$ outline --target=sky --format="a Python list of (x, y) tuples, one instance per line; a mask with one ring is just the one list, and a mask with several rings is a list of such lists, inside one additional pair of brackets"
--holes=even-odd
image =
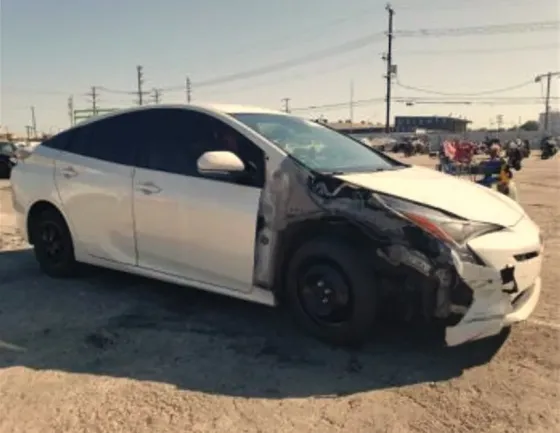
[[(0, 0), (0, 125), (21, 133), (31, 122), (31, 107), (34, 107), (38, 130), (49, 133), (69, 126), (68, 99), (72, 94), (76, 110), (92, 107), (87, 95), (92, 86), (98, 86), (98, 108), (124, 108), (136, 104), (136, 65), (143, 65), (144, 91), (161, 87), (161, 103), (184, 103), (186, 76), (192, 80), (192, 101), (245, 104), (282, 109), (282, 99), (287, 97), (294, 113), (336, 121), (350, 118), (350, 100), (358, 101), (351, 112), (355, 121), (385, 122), (384, 62), (381, 58), (386, 49), (387, 14), (384, 1), (372, 0), (96, 0)], [(397, 32), (560, 20), (560, 3), (556, 0), (394, 0), (394, 64), (398, 65), (393, 87), (392, 115), (451, 115), (469, 118), (475, 127), (495, 126), (499, 115), (505, 127), (536, 118), (543, 109), (544, 85), (533, 82), (536, 75), (560, 70), (560, 35), (559, 31), (430, 36), (416, 32), (408, 36)], [(560, 79), (553, 79), (552, 94), (559, 97)], [(405, 103), (407, 99), (418, 101), (410, 107)], [(483, 93), (506, 88), (511, 90), (494, 93)], [(522, 101), (503, 98), (529, 98)], [(559, 107), (557, 98), (551, 106)]]

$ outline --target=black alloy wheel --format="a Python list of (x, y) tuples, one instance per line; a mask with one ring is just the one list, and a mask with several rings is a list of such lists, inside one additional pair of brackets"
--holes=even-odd
[(36, 241), (40, 243), (44, 253), (44, 257), (54, 266), (59, 265), (64, 260), (65, 254), (65, 248), (68, 247), (64, 244), (64, 240), (61, 229), (58, 224), (54, 223), (51, 221), (43, 221), (40, 225), (40, 238)]
[(284, 293), (292, 314), (299, 326), (312, 335), (330, 344), (348, 346), (359, 346), (372, 336), (376, 313), (376, 286), (374, 274), (362, 251), (357, 247), (338, 239), (318, 238), (307, 242), (295, 251), (285, 270)]
[(77, 265), (74, 255), (73, 241), (67, 225), (64, 219), (59, 212), (53, 209), (47, 209), (32, 219), (30, 229), (36, 258), (43, 272), (52, 277), (61, 278), (74, 276), (77, 269)]

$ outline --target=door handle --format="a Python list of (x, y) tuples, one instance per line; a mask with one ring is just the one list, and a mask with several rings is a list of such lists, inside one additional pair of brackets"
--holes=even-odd
[(151, 182), (147, 182), (143, 183), (140, 183), (136, 189), (146, 195), (156, 194), (162, 191), (160, 187)]
[(78, 173), (73, 167), (69, 166), (70, 167), (66, 167), (60, 170), (63, 177), (68, 178), (66, 179), (74, 177), (78, 175)]

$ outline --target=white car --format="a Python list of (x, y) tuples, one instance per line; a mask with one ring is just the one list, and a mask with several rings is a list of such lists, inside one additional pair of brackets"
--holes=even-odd
[(244, 106), (157, 105), (118, 112), (84, 122), (43, 142), (15, 167), (12, 176), (13, 200), (22, 234), (32, 244), (41, 269), (53, 278), (75, 275), (79, 262), (101, 266), (269, 305), (286, 304), (304, 329), (327, 342), (344, 344), (364, 342), (376, 324), (377, 313), (392, 306), (409, 319), (432, 320), (446, 325), (446, 343), (450, 346), (498, 334), (503, 328), (529, 317), (537, 304), (541, 289), (542, 240), (538, 227), (515, 201), (475, 183), (397, 161), (323, 125), (288, 114)]

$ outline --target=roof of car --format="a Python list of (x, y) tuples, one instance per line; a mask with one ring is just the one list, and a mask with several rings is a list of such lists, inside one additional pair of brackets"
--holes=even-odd
[(258, 113), (281, 114), (286, 114), (279, 111), (260, 107), (245, 105), (223, 104), (200, 104), (196, 105), (194, 104), (190, 106), (203, 108), (228, 114), (247, 113)]
[(203, 111), (207, 111), (225, 114), (254, 113), (282, 114), (286, 115), (287, 113), (255, 106), (228, 104), (169, 104), (147, 105), (118, 110), (99, 116), (97, 116), (86, 119), (74, 126), (75, 128), (104, 119), (112, 117), (120, 114), (151, 109), (180, 108), (190, 108), (199, 109)]

